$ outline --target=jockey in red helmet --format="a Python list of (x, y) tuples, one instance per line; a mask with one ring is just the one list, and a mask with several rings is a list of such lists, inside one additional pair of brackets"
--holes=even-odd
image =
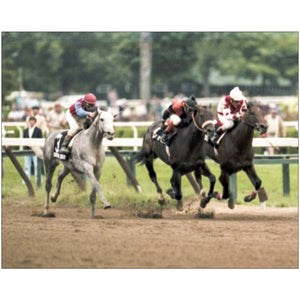
[(66, 119), (70, 127), (67, 135), (62, 145), (61, 153), (65, 154), (69, 154), (70, 152), (68, 145), (72, 137), (75, 135), (77, 131), (83, 127), (83, 124), (87, 117), (94, 118), (95, 116), (96, 98), (94, 94), (88, 93), (83, 97), (79, 99), (73, 104), (69, 108), (66, 113)]
[(222, 133), (229, 129), (233, 127), (235, 123), (235, 121), (242, 117), (245, 112), (247, 108), (247, 99), (240, 90), (239, 87), (236, 87), (230, 91), (230, 94), (222, 98), (218, 105), (217, 109), (218, 119), (215, 127), (216, 129), (212, 138), (211, 137), (211, 141), (216, 145), (217, 142)]

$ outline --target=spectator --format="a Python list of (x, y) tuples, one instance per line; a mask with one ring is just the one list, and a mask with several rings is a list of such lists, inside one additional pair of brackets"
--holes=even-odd
[(11, 121), (11, 122), (24, 120), (25, 116), (25, 114), (24, 110), (18, 109), (17, 110), (15, 106), (14, 105), (11, 112), (9, 112), (8, 116), (8, 120)]
[[(33, 115), (36, 119), (36, 126), (42, 130), (43, 136), (46, 133), (48, 133), (48, 130), (46, 121), (45, 117), (39, 114), (39, 106), (33, 106), (32, 109), (32, 117)], [(29, 124), (29, 118), (31, 117), (27, 117), (26, 121), (26, 125), (28, 128)]]
[(62, 107), (60, 103), (56, 102), (54, 105), (54, 109), (49, 112), (46, 117), (47, 125), (50, 133), (56, 130), (63, 129), (66, 127), (67, 123), (66, 119), (65, 114), (62, 110)]
[(124, 103), (124, 105), (119, 107), (121, 116), (120, 119), (122, 121), (131, 121), (132, 119), (132, 112), (128, 104), (126, 103)]
[(116, 102), (118, 99), (118, 94), (116, 90), (117, 89), (113, 89), (109, 91), (108, 90), (107, 96), (107, 100), (109, 108), (110, 107), (114, 107), (116, 103)]
[[(25, 129), (23, 134), (23, 138), (43, 138), (42, 130), (36, 126), (37, 120), (34, 116), (30, 116), (28, 121), (29, 126)], [(25, 160), (25, 166), (24, 170), (29, 179), (30, 179), (31, 169), (31, 165), (33, 162), (34, 168), (35, 181), (37, 185), (37, 182), (38, 178), (37, 177), (38, 171), (37, 166), (38, 162), (38, 158), (36, 154), (27, 154), (24, 156)], [(27, 146), (23, 148), (26, 149), (31, 149), (31, 148)], [(24, 180), (23, 183), (24, 185)]]
[(140, 121), (146, 121), (147, 119), (147, 111), (146, 102), (147, 101), (143, 100), (136, 106), (135, 111), (135, 113), (137, 117), (137, 120)]
[[(266, 134), (264, 137), (272, 138), (285, 137), (286, 137), (286, 129), (283, 122), (282, 118), (278, 115), (278, 110), (273, 106), (270, 113), (264, 117), (268, 124), (268, 129)], [(275, 150), (274, 147), (268, 147), (267, 150), (269, 155), (273, 155)]]
[(12, 111), (9, 112), (8, 117), (8, 121), (15, 122), (13, 121), (17, 121), (18, 117), (18, 114), (16, 109), (14, 105), (12, 108)]

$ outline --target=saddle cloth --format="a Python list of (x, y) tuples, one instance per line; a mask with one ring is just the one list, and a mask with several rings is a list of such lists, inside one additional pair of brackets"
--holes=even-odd
[[(66, 155), (62, 153), (60, 153), (62, 145), (67, 135), (68, 131), (63, 131), (56, 136), (54, 142), (54, 146), (53, 157), (58, 158), (62, 160), (67, 160), (71, 156), (71, 152), (69, 155)], [(74, 141), (78, 134), (81, 130), (79, 130), (72, 138), (69, 144), (69, 148), (72, 149), (72, 146)]]
[(155, 129), (152, 134), (152, 139), (157, 141), (163, 143), (162, 138), (162, 132), (161, 127), (159, 127)]
[(68, 131), (64, 131), (60, 133), (55, 137), (54, 144), (54, 146), (53, 157), (58, 158), (62, 160), (66, 160), (67, 159), (67, 155), (60, 153), (61, 148), (64, 140), (65, 140), (66, 134), (67, 136)]

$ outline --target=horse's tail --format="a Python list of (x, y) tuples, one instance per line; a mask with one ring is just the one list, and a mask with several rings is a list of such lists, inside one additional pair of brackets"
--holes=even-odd
[(143, 151), (144, 150), (142, 150), (138, 152), (133, 155), (133, 159), (137, 162), (135, 163), (140, 163), (140, 165), (143, 165), (145, 162), (145, 155)]

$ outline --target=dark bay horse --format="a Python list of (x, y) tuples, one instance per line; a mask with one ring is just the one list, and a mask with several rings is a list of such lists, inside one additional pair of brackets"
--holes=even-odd
[(113, 125), (114, 117), (110, 111), (103, 111), (98, 108), (96, 117), (91, 125), (88, 129), (80, 131), (72, 140), (73, 144), (72, 148), (71, 159), (67, 160), (63, 160), (59, 158), (54, 157), (55, 145), (55, 139), (60, 136), (66, 130), (59, 130), (52, 133), (48, 136), (45, 142), (44, 153), (44, 161), (46, 172), (46, 184), (45, 186), (47, 194), (44, 215), (49, 214), (49, 195), (52, 185), (52, 180), (53, 174), (57, 166), (61, 163), (63, 164), (63, 168), (58, 172), (58, 179), (55, 192), (51, 196), (51, 201), (55, 203), (59, 194), (62, 182), (66, 175), (73, 171), (86, 174), (90, 181), (92, 186), (92, 191), (90, 195), (91, 209), (91, 216), (94, 217), (96, 196), (96, 191), (100, 196), (105, 209), (110, 208), (110, 204), (105, 198), (103, 194), (101, 185), (98, 183), (101, 173), (101, 169), (103, 165), (105, 157), (104, 146), (103, 148), (102, 141), (104, 137), (105, 137), (112, 141), (115, 133)]
[[(258, 193), (261, 187), (262, 181), (257, 175), (253, 164), (254, 154), (252, 145), (254, 130), (257, 130), (260, 134), (264, 134), (267, 130), (267, 124), (264, 118), (262, 110), (257, 106), (255, 102), (249, 102), (248, 105), (247, 110), (239, 123), (232, 129), (228, 131), (220, 142), (216, 153), (213, 147), (208, 143), (205, 144), (205, 151), (207, 156), (211, 158), (216, 162), (220, 164), (221, 173), (219, 180), (223, 187), (223, 194), (216, 197), (219, 199), (228, 199), (228, 207), (232, 209), (234, 208), (234, 200), (229, 188), (229, 176), (241, 170), (245, 172), (256, 190), (244, 198), (244, 201), (249, 202), (256, 198), (256, 194)], [(210, 200), (208, 199), (201, 199), (201, 207), (204, 208)]]
[(152, 182), (155, 184), (159, 199), (158, 200), (159, 204), (163, 205), (165, 201), (162, 190), (157, 181), (156, 174), (153, 167), (153, 160), (158, 157), (173, 169), (173, 173), (170, 181), (172, 188), (166, 192), (173, 198), (177, 200), (177, 210), (183, 210), (181, 186), (181, 179), (182, 175), (189, 173), (193, 171), (198, 184), (202, 191), (201, 175), (201, 171), (210, 179), (210, 188), (207, 198), (210, 199), (212, 197), (216, 178), (210, 171), (205, 162), (205, 154), (203, 148), (204, 144), (205, 128), (212, 127), (213, 114), (211, 110), (203, 106), (197, 106), (197, 110), (193, 114), (193, 121), (186, 127), (181, 128), (173, 138), (172, 142), (169, 148), (157, 140), (152, 139), (153, 134), (160, 126), (161, 122), (159, 121), (152, 124), (148, 129), (143, 139), (143, 145), (141, 150), (135, 157), (136, 161), (145, 164)]

